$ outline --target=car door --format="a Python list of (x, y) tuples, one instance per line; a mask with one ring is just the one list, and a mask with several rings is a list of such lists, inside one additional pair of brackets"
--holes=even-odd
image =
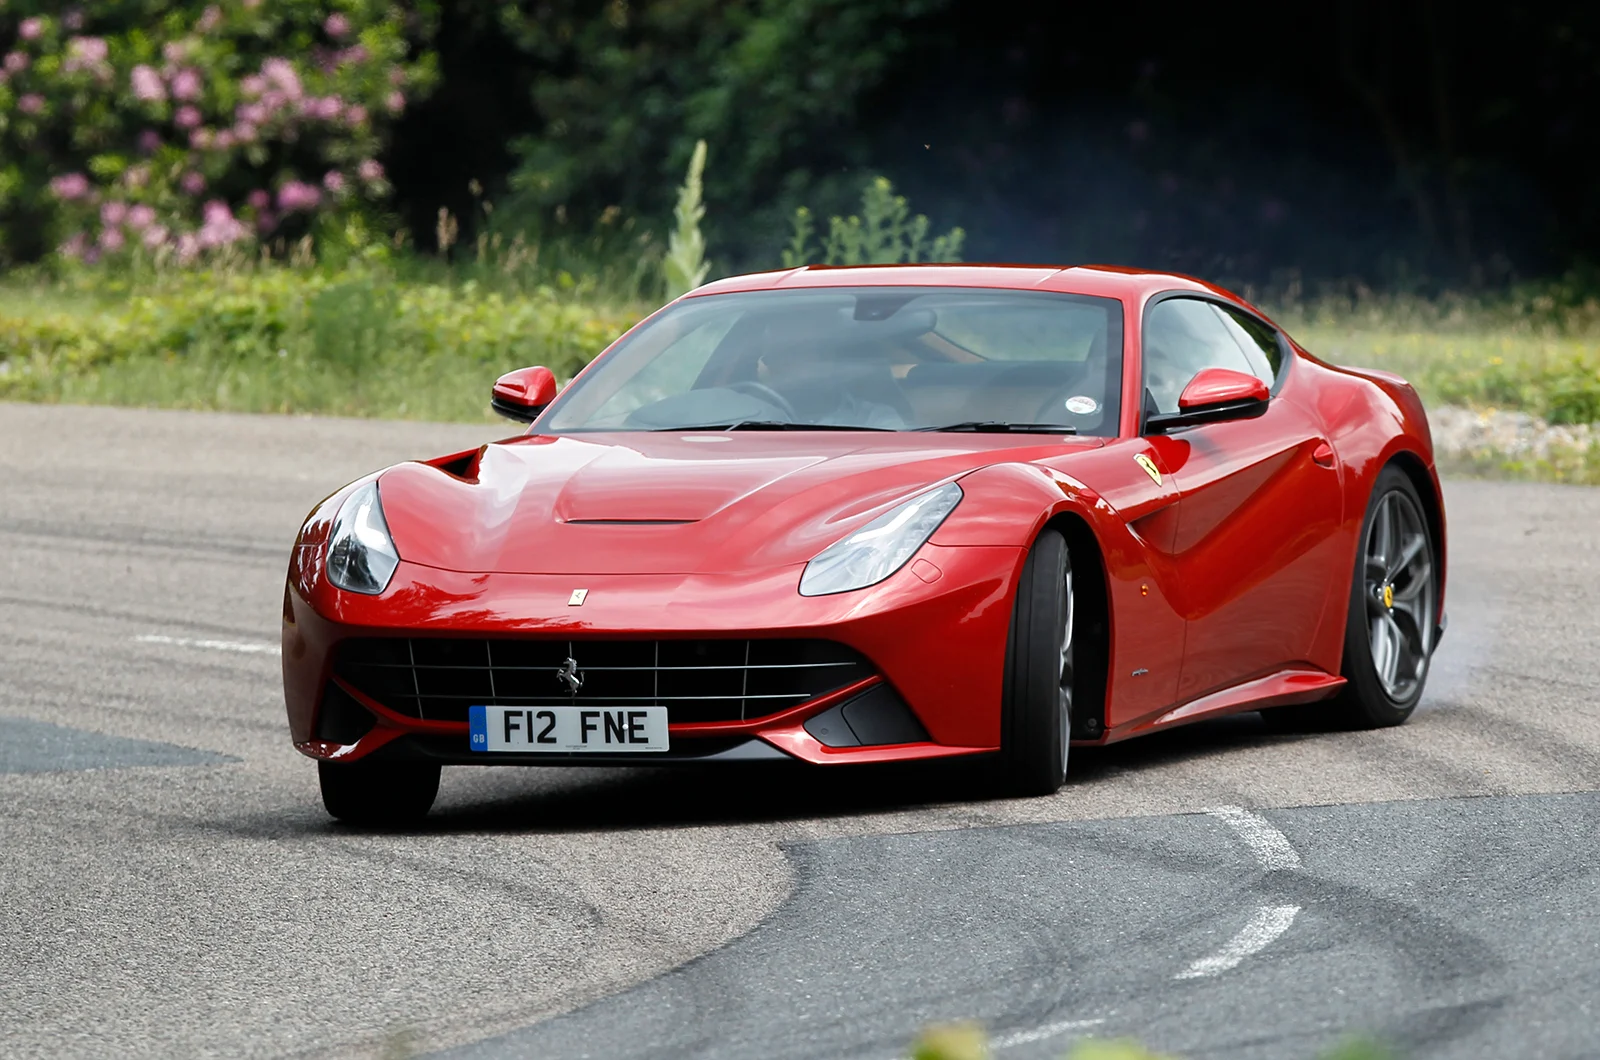
[(1335, 537), (1343, 513), (1337, 458), (1313, 413), (1294, 397), (1293, 358), (1282, 338), (1264, 321), (1232, 305), (1185, 294), (1156, 299), (1147, 307), (1142, 332), (1146, 414), (1175, 412), (1182, 388), (1201, 368), (1222, 367), (1255, 374), (1269, 384), (1272, 396), (1258, 416), (1201, 424), (1169, 432), (1164, 453), (1178, 491), (1177, 526), (1172, 553), (1176, 573), (1174, 601), (1186, 621), (1178, 697), (1185, 701), (1307, 660), (1332, 595), (1347, 590), (1349, 573)]

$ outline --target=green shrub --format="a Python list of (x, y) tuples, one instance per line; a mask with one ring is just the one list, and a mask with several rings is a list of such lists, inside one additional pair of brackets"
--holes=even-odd
[(676, 227), (669, 237), (668, 251), (663, 261), (663, 271), (667, 300), (675, 299), (701, 285), (709, 269), (709, 263), (704, 260), (705, 243), (699, 225), (705, 211), (702, 201), (702, 179), (706, 158), (706, 142), (699, 140), (692, 155), (684, 184), (680, 187), (674, 214)]
[(819, 246), (811, 241), (815, 227), (809, 210), (801, 206), (794, 215), (791, 240), (781, 254), (784, 267), (791, 268), (818, 262), (829, 265), (894, 264), (924, 262), (958, 262), (966, 233), (958, 227), (930, 239), (928, 217), (920, 214), (911, 217), (907, 198), (895, 194), (890, 180), (879, 176), (868, 182), (863, 191), (860, 215), (830, 218), (829, 230)]
[(269, 411), (465, 419), (485, 417), (487, 386), (498, 373), (530, 364), (546, 364), (561, 378), (569, 377), (644, 313), (644, 306), (546, 285), (519, 291), (489, 289), (475, 281), (453, 282), (446, 276), (405, 278), (386, 264), (356, 264), (340, 269), (276, 266), (184, 270), (129, 277), (94, 272), (60, 284), (16, 284), (0, 287), (0, 399), (59, 400)]

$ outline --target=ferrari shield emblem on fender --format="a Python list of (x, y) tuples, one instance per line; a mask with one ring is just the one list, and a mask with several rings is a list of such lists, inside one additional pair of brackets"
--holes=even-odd
[(1135, 461), (1152, 479), (1157, 486), (1162, 485), (1162, 474), (1153, 461), (1146, 454), (1135, 454)]
[(585, 601), (588, 590), (584, 588), (579, 588), (573, 590), (569, 598), (568, 606), (581, 606)]
[(1383, 601), (1385, 608), (1392, 609), (1394, 600), (1394, 591), (1392, 585), (1386, 583), (1383, 587)]

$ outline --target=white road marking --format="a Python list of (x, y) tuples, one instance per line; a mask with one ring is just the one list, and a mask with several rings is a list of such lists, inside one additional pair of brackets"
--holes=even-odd
[(1285, 836), (1263, 817), (1237, 806), (1225, 806), (1206, 810), (1207, 814), (1222, 820), (1230, 826), (1252, 850), (1264, 869), (1269, 871), (1301, 868), (1301, 859)]
[(256, 642), (248, 642), (208, 639), (186, 638), (149, 634), (135, 637), (135, 642), (168, 645), (180, 647), (251, 654), (281, 655), (281, 649), (278, 645)]
[(1198, 960), (1176, 976), (1179, 980), (1214, 976), (1237, 966), (1246, 958), (1264, 949), (1288, 930), (1300, 910), (1300, 906), (1269, 906), (1260, 908), (1245, 927), (1217, 953)]
[(1076, 1030), (1083, 1030), (1103, 1024), (1106, 1020), (1097, 1018), (1059, 1021), (1030, 1030), (1016, 1032), (1001, 1037), (991, 1042), (991, 1049), (1003, 1049), (1051, 1038)]

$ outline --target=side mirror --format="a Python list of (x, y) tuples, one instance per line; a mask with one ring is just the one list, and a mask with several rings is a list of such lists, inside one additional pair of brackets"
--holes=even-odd
[(492, 389), (491, 404), (494, 411), (507, 418), (521, 422), (532, 422), (555, 399), (557, 392), (556, 380), (550, 369), (542, 366), (535, 366), (516, 370), (499, 377)]
[(1178, 412), (1152, 415), (1146, 418), (1146, 433), (1159, 433), (1176, 428), (1226, 420), (1256, 417), (1265, 412), (1271, 392), (1266, 383), (1254, 375), (1226, 368), (1208, 368), (1197, 373), (1180, 394)]

